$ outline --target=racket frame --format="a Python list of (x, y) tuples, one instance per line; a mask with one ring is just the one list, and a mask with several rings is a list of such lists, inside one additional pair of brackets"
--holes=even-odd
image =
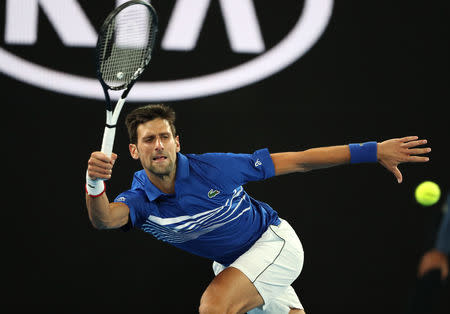
[[(103, 23), (99, 33), (96, 51), (96, 57), (97, 77), (101, 84), (105, 95), (106, 109), (106, 122), (102, 141), (101, 152), (105, 153), (107, 156), (111, 156), (113, 148), (117, 121), (119, 117), (127, 96), (136, 81), (142, 74), (147, 67), (150, 61), (155, 42), (155, 40), (158, 30), (158, 17), (156, 12), (152, 5), (147, 2), (140, 0), (130, 0), (115, 8), (107, 17)], [(142, 67), (136, 71), (135, 75), (133, 75), (129, 83), (114, 87), (109, 86), (103, 79), (102, 74), (100, 70), (101, 66), (100, 58), (99, 54), (102, 52), (98, 49), (101, 40), (110, 23), (121, 11), (130, 6), (135, 4), (145, 5), (152, 16), (152, 30), (154, 34), (151, 39), (150, 48), (147, 56)], [(125, 88), (113, 111), (111, 99), (109, 94), (109, 90), (121, 90)]]

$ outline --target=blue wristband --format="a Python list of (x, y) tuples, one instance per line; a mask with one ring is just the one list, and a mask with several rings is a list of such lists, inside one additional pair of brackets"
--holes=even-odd
[(358, 144), (349, 144), (349, 147), (351, 156), (350, 163), (362, 163), (377, 162), (377, 142), (373, 141), (374, 142), (369, 142)]

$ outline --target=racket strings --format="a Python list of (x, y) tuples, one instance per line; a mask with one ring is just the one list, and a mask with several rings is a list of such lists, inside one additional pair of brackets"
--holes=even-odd
[(118, 13), (111, 21), (104, 33), (100, 42), (100, 71), (103, 79), (110, 87), (119, 89), (124, 87), (141, 74), (143, 70), (148, 63), (155, 35), (155, 29), (153, 26), (153, 16), (146, 7), (139, 5), (135, 5), (126, 8)]

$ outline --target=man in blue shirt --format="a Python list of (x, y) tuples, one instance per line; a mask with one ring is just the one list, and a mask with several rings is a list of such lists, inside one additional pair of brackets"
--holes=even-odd
[(423, 276), (428, 272), (434, 269), (440, 270), (441, 275), (441, 279), (444, 280), (447, 278), (449, 271), (448, 257), (450, 254), (450, 193), (448, 193), (446, 197), (446, 201), (443, 207), (442, 213), (442, 217), (437, 234), (435, 243), (434, 248), (425, 253), (421, 260), (419, 267), (418, 273), (419, 277)]
[(428, 313), (432, 313), (437, 307), (444, 295), (443, 294), (445, 285), (448, 284), (450, 246), (450, 191), (446, 197), (446, 201), (442, 209), (442, 216), (432, 248), (428, 250), (421, 258), (418, 269), (416, 282), (411, 294), (406, 313), (411, 314)]
[(213, 153), (197, 155), (180, 153), (180, 142), (175, 129), (175, 113), (170, 107), (162, 105), (150, 105), (136, 109), (127, 116), (126, 122), (130, 138), (129, 150), (132, 157), (141, 162), (143, 169), (135, 173), (131, 189), (122, 193), (111, 203), (106, 196), (104, 180), (110, 179), (113, 165), (118, 155), (107, 156), (100, 152), (93, 152), (88, 162), (86, 192), (86, 201), (90, 220), (95, 227), (101, 229), (119, 228), (130, 225), (139, 228), (161, 240), (194, 254), (213, 260), (213, 267), (216, 277), (201, 296), (199, 313), (304, 313), (303, 308), (291, 284), (300, 274), (303, 263), (303, 248), (294, 230), (267, 204), (254, 199), (245, 192), (243, 185), (248, 182), (267, 179), (274, 176), (295, 172), (301, 172), (348, 163), (369, 162), (379, 162), (396, 176), (398, 183), (403, 179), (397, 165), (404, 162), (426, 162), (429, 158), (421, 155), (429, 152), (430, 148), (417, 147), (427, 143), (415, 136), (388, 140), (380, 143), (372, 142), (310, 149), (305, 151), (270, 154), (266, 148), (250, 154)]

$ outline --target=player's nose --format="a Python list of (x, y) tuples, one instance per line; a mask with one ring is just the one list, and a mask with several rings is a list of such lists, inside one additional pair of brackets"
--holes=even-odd
[(155, 142), (155, 150), (163, 150), (164, 148), (164, 146), (162, 140), (159, 138), (157, 138)]

